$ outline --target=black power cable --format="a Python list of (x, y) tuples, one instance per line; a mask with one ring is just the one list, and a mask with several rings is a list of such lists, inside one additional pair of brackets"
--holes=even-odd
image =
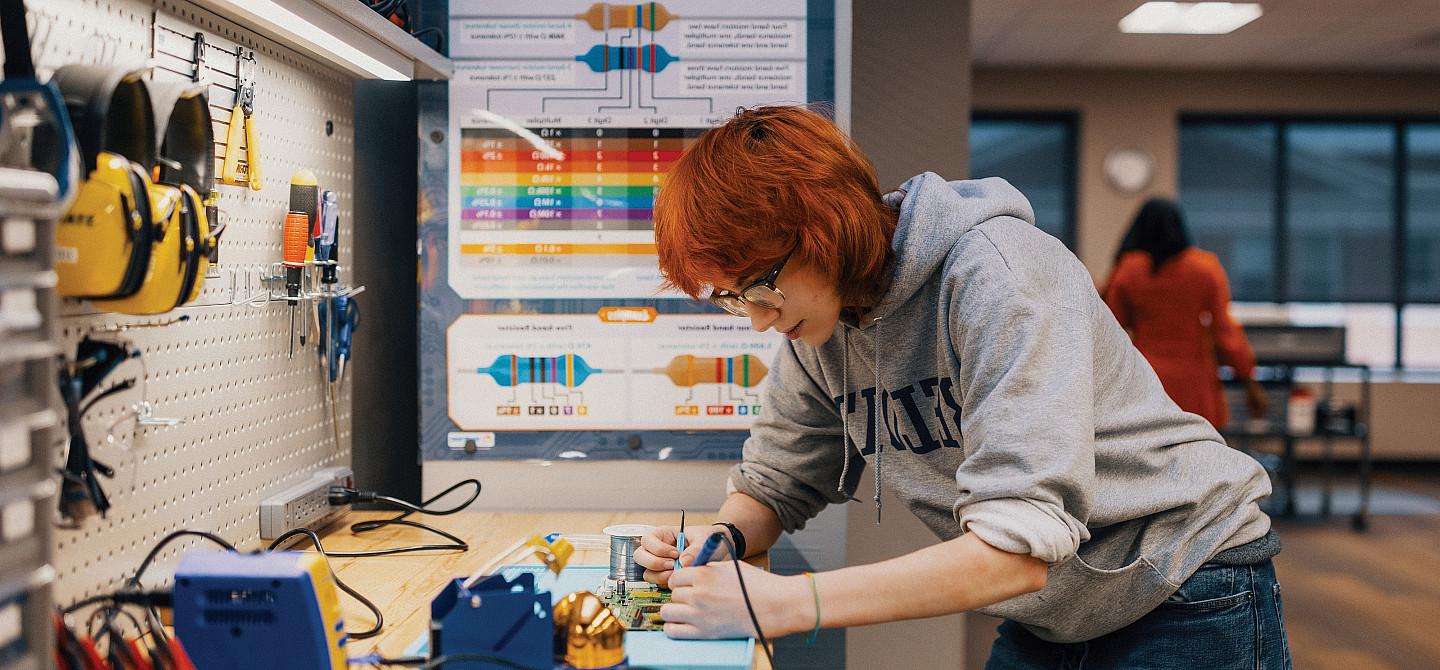
[(204, 531), (182, 529), (173, 532), (163, 538), (155, 545), (138, 566), (135, 573), (126, 582), (127, 589), (138, 587), (142, 576), (164, 547), (178, 538), (188, 536), (200, 537), (218, 545), (232, 552), (239, 551), (234, 545), (215, 534)]
[[(482, 489), (481, 483), (473, 478), (460, 481), (418, 505), (404, 500), (367, 491), (361, 491), (344, 487), (331, 487), (328, 499), (332, 505), (341, 505), (359, 502), (373, 502), (385, 504), (404, 510), (401, 514), (392, 518), (356, 522), (350, 526), (351, 532), (358, 535), (394, 525), (411, 527), (441, 536), (449, 540), (451, 544), (429, 544), (376, 550), (328, 553), (329, 556), (351, 558), (381, 556), (424, 551), (469, 551), (468, 543), (453, 534), (426, 524), (406, 519), (413, 514), (444, 516), (455, 514), (468, 508), (478, 497)], [(473, 485), (474, 490), (464, 502), (449, 509), (430, 509), (432, 504), (466, 485)]]
[[(772, 670), (778, 670), (768, 640), (760, 626), (747, 589), (740, 566), (740, 560), (737, 558), (732, 561), (735, 567), (737, 578), (746, 608), (757, 635), (759, 641)], [(728, 533), (720, 533), (721, 538), (725, 542), (732, 557), (738, 556), (735, 545)]]
[(92, 625), (96, 616), (103, 613), (104, 617), (98, 631), (114, 631), (114, 618), (123, 614), (130, 618), (139, 630), (139, 625), (128, 612), (123, 611), (123, 605), (144, 605), (152, 614), (155, 606), (168, 604), (167, 593), (139, 591), (140, 581), (146, 571), (163, 549), (177, 539), (187, 536), (199, 537), (219, 545), (230, 551), (237, 551), (235, 546), (217, 535), (203, 531), (183, 529), (172, 532), (160, 540), (143, 559), (133, 575), (127, 578), (122, 589), (115, 592), (83, 599), (63, 609), (62, 613), (67, 615), (86, 606), (109, 602), (108, 606), (96, 610), (91, 616)]
[[(377, 636), (383, 627), (384, 621), (382, 612), (374, 603), (346, 584), (331, 570), (331, 574), (338, 587), (371, 611), (377, 621), (372, 628), (361, 632), (347, 632), (350, 638), (359, 640)], [(303, 535), (308, 538), (322, 556), (343, 556), (341, 552), (331, 553), (326, 551), (315, 531), (307, 528), (297, 528), (286, 532), (277, 538), (267, 547), (267, 551), (271, 551), (292, 537)]]

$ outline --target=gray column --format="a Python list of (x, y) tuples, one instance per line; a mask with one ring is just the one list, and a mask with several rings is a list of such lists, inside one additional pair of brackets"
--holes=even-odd
[[(883, 188), (891, 187), (920, 172), (933, 171), (951, 180), (968, 176), (968, 139), (970, 104), (970, 0), (920, 0), (901, 2), (854, 0), (852, 30), (852, 135), (874, 162)], [(876, 668), (924, 668), (958, 670), (965, 667), (965, 619), (960, 615), (850, 629), (846, 637), (846, 665), (853, 670)], [(870, 489), (856, 494), (864, 501), (848, 507), (847, 562), (852, 565), (878, 561), (936, 543), (938, 539), (895, 499), (888, 496), (884, 524), (876, 527)]]

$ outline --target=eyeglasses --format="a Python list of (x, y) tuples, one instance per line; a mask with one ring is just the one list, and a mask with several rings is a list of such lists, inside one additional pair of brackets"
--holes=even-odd
[(763, 308), (777, 309), (783, 305), (785, 297), (782, 291), (776, 287), (775, 281), (791, 255), (787, 254), (784, 258), (761, 277), (736, 294), (728, 291), (713, 291), (709, 298), (711, 302), (735, 316), (750, 317), (749, 305), (753, 304)]

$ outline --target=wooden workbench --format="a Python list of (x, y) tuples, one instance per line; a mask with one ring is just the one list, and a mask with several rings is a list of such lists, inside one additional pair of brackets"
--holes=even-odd
[[(462, 553), (428, 552), (364, 558), (331, 558), (331, 564), (339, 578), (374, 602), (385, 615), (385, 627), (378, 636), (364, 640), (352, 640), (349, 647), (354, 655), (376, 652), (392, 657), (402, 655), (412, 642), (428, 631), (430, 602), (451, 578), (467, 577), (522, 537), (553, 532), (598, 535), (605, 526), (624, 523), (673, 524), (678, 521), (675, 514), (612, 511), (525, 513), (468, 512), (447, 516), (410, 517), (454, 534), (469, 543), (469, 551)], [(356, 536), (349, 531), (349, 524), (362, 520), (393, 517), (394, 512), (355, 512), (321, 536), (328, 551), (356, 551), (421, 544), (448, 542), (444, 538), (416, 529), (394, 526)], [(342, 593), (342, 605), (348, 630), (362, 630), (373, 625), (372, 615), (361, 605)], [(570, 565), (608, 565), (608, 550), (577, 550), (570, 560)], [(714, 520), (714, 513), (690, 513), (686, 525), (700, 528)], [(768, 666), (758, 645), (754, 668), (768, 670)]]

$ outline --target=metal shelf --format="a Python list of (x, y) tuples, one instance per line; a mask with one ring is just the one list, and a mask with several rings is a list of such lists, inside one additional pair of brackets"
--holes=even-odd
[(278, 42), (319, 59), (363, 79), (393, 79), (449, 80), (454, 69), (450, 60), (356, 0), (191, 0), (194, 4)]

